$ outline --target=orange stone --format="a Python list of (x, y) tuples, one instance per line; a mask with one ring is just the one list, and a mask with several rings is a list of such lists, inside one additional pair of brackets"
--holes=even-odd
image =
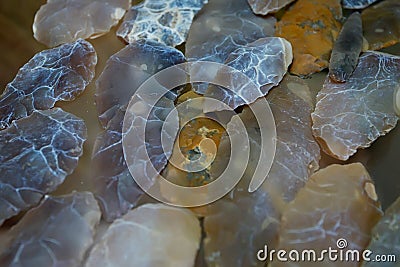
[(304, 76), (323, 70), (328, 66), (330, 54), (335, 40), (340, 30), (341, 26), (339, 21), (342, 17), (342, 13), (340, 0), (328, 0), (324, 1), (316, 0), (299, 0), (285, 13), (280, 21), (276, 25), (276, 36), (282, 37), (292, 43), (294, 60), (289, 71), (293, 74)]
[[(223, 126), (217, 122), (205, 116), (202, 112), (202, 101), (190, 101), (201, 96), (193, 91), (188, 91), (180, 96), (177, 101), (177, 104), (181, 104), (185, 102), (186, 107), (181, 110), (178, 108), (181, 124), (181, 130), (179, 133), (178, 146), (173, 151), (171, 158), (178, 166), (183, 168), (193, 160), (197, 159), (202, 154), (208, 153), (204, 149), (204, 140), (209, 139), (214, 143), (216, 148), (218, 148), (221, 137), (225, 132), (225, 130)], [(163, 172), (163, 176), (168, 180), (176, 184), (184, 186), (199, 186), (207, 184), (212, 181), (209, 172), (210, 166), (201, 171), (195, 172), (187, 172), (174, 166), (173, 164), (169, 163)], [(176, 154), (180, 152), (184, 157), (184, 163), (181, 158), (180, 160), (175, 162)], [(190, 118), (194, 118), (185, 123), (183, 122)]]

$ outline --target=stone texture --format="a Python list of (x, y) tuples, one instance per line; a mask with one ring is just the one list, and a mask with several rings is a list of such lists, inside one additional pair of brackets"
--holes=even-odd
[(122, 136), (123, 120), (125, 113), (125, 108), (121, 108), (116, 111), (115, 115), (108, 124), (106, 129), (97, 136), (94, 147), (93, 152), (91, 165), (93, 169), (93, 174), (91, 181), (94, 191), (96, 197), (102, 210), (102, 216), (106, 221), (111, 222), (115, 219), (120, 217), (136, 205), (140, 198), (144, 193), (136, 183), (130, 173), (126, 164), (123, 153), (122, 142)]
[(295, 1), (293, 0), (248, 0), (248, 2), (252, 9), (255, 14), (266, 15), (270, 13), (274, 13), (277, 12), (284, 7), (293, 2)]
[(344, 82), (350, 77), (357, 65), (358, 59), (362, 49), (363, 45), (363, 37), (361, 15), (357, 12), (353, 12), (348, 18), (344, 24), (334, 45), (329, 63), (329, 76), (333, 81), (338, 82)]
[(17, 266), (21, 267), (25, 266), (29, 267), (34, 266), (80, 266), (86, 251), (92, 244), (94, 236), (94, 228), (99, 223), (101, 214), (96, 201), (91, 193), (87, 192), (76, 192), (69, 195), (54, 197), (50, 196), (46, 196), (39, 206), (29, 211), (17, 224), (7, 231), (0, 241), (1, 252), (0, 257), (0, 262), (1, 266)]
[(369, 147), (378, 137), (384, 135), (396, 126), (398, 118), (395, 113), (394, 106), (394, 97), (395, 89), (399, 86), (400, 76), (400, 57), (377, 52), (366, 52), (361, 55), (357, 66), (353, 74), (346, 83), (333, 83), (327, 78), (322, 89), (317, 96), (317, 103), (316, 108), (312, 115), (313, 123), (313, 133), (321, 145), (325, 152), (334, 157), (342, 160), (346, 160), (351, 156), (356, 153), (357, 149)]
[(91, 44), (83, 40), (79, 40), (75, 42), (63, 45), (59, 47), (43, 51), (38, 53), (26, 64), (20, 69), (12, 82), (8, 84), (0, 98), (0, 130), (9, 126), (12, 121), (28, 116), (35, 110), (45, 110), (51, 108), (59, 101), (67, 101), (74, 100), (85, 88), (88, 83), (93, 79), (97, 58), (96, 53)]
[(83, 143), (86, 138), (86, 128), (84, 121), (58, 108), (44, 111), (35, 111), (27, 117), (13, 122), (11, 126), (0, 133), (0, 224), (6, 219), (38, 203), (44, 194), (54, 191), (58, 185), (62, 183), (67, 175), (71, 174), (77, 165), (78, 159), (83, 153)]
[[(266, 95), (270, 89), (277, 85), (283, 78), (287, 71), (288, 67), (292, 62), (292, 48), (289, 42), (282, 38), (274, 37), (265, 37), (241, 47), (237, 49), (230, 54), (225, 62), (226, 65), (244, 73), (256, 84), (258, 91), (251, 90), (256, 87), (252, 87), (245, 81), (238, 81), (237, 75), (228, 76), (226, 77), (231, 84), (232, 91), (216, 85), (212, 85), (205, 91), (205, 96), (213, 98), (223, 102), (233, 109), (239, 106), (252, 103), (258, 98)], [(222, 75), (226, 75), (224, 72)], [(217, 79), (219, 79), (217, 73)]]
[(397, 87), (395, 90), (394, 105), (395, 111), (398, 117), (400, 117), (400, 87)]
[[(320, 256), (321, 250), (330, 248), (340, 250), (336, 240), (342, 239), (346, 240), (347, 245), (343, 251), (350, 249), (363, 250), (368, 244), (372, 227), (379, 221), (382, 214), (372, 181), (363, 165), (359, 163), (345, 165), (332, 165), (315, 173), (309, 179), (304, 188), (300, 189), (294, 200), (287, 205), (283, 213), (279, 235), (279, 242), (278, 249), (284, 249), (288, 251), (295, 249), (299, 251), (312, 249), (316, 251), (316, 255)], [(330, 261), (326, 254), (323, 261), (310, 261), (288, 262), (272, 261), (271, 266), (322, 266), (339, 266), (359, 266), (359, 261)]]
[[(92, 158), (92, 163), (95, 170), (91, 179), (93, 185), (95, 189), (95, 194), (100, 203), (104, 219), (109, 222), (120, 217), (136, 205), (140, 197), (143, 193), (134, 180), (127, 167), (123, 153), (122, 140), (123, 121), (128, 103), (137, 90), (148, 78), (161, 70), (176, 64), (184, 62), (185, 58), (182, 53), (175, 49), (152, 41), (141, 40), (128, 45), (109, 59), (106, 67), (98, 79), (95, 97), (100, 120), (106, 129), (96, 137)], [(166, 159), (158, 148), (160, 140), (146, 140), (151, 143), (146, 149), (152, 157), (152, 163), (163, 162), (160, 166), (164, 166)], [(154, 119), (153, 125), (162, 123), (155, 113), (160, 112), (165, 102), (159, 102), (158, 111), (156, 106), (148, 120)], [(153, 130), (154, 135), (159, 135), (162, 130)], [(168, 100), (169, 107), (173, 106), (173, 100)], [(170, 94), (176, 99), (176, 93)]]
[(281, 20), (276, 25), (276, 36), (285, 38), (292, 44), (293, 50), (293, 64), (291, 65), (290, 72), (297, 75), (304, 76), (320, 71), (328, 67), (328, 62), (334, 42), (340, 30), (341, 25), (340, 22), (342, 15), (340, 0), (329, 0), (325, 1), (313, 0), (299, 0), (293, 4), (289, 10), (285, 12)]
[[(178, 137), (175, 141), (178, 145), (174, 147), (167, 167), (163, 170), (162, 175), (169, 181), (184, 186), (201, 186), (210, 183), (212, 178), (209, 172), (211, 167), (210, 163), (212, 158), (215, 154), (206, 149), (203, 142), (207, 140), (214, 142), (216, 148), (218, 147), (222, 134), (225, 133), (225, 127), (202, 112), (203, 102), (194, 100), (200, 96), (191, 91), (187, 93), (182, 95), (178, 99), (178, 103), (181, 104), (178, 108), (181, 128)], [(201, 163), (202, 170), (198, 170)]]
[(48, 0), (46, 4), (41, 6), (35, 16), (33, 27), (34, 36), (36, 40), (50, 47), (56, 46), (61, 44), (75, 41), (80, 38), (86, 39), (90, 37), (94, 38), (99, 36), (108, 32), (112, 26), (116, 25), (130, 6), (130, 0)]
[[(312, 110), (311, 97), (308, 87), (300, 78), (286, 76), (278, 87), (272, 90), (266, 98), (270, 104), (275, 119), (277, 136), (276, 153), (271, 169), (266, 179), (259, 189), (252, 193), (248, 193), (248, 187), (260, 156), (261, 149), (270, 150), (270, 147), (261, 148), (260, 129), (249, 108), (245, 108), (239, 116), (246, 126), (250, 144), (250, 157), (248, 166), (242, 179), (233, 191), (220, 200), (206, 207), (204, 224), (206, 235), (204, 242), (206, 260), (209, 266), (262, 266), (266, 264), (256, 259), (257, 251), (267, 244), (273, 248), (276, 243), (280, 216), (285, 203), (293, 199), (296, 193), (306, 182), (309, 176), (317, 169), (320, 156), (319, 147), (312, 135), (310, 114)], [(228, 138), (222, 136), (214, 166), (211, 170), (214, 176), (221, 172), (221, 167), (225, 166), (230, 157), (226, 147), (230, 146)]]
[(118, 108), (128, 104), (130, 99), (143, 82), (156, 73), (161, 70), (176, 64), (183, 63), (185, 60), (184, 55), (179, 51), (175, 49), (158, 43), (153, 41), (145, 40), (141, 40), (130, 44), (109, 58), (106, 66), (96, 82), (96, 88), (95, 101), (101, 124), (105, 127), (110, 119), (114, 116), (115, 112)]
[(121, 37), (129, 43), (137, 40), (144, 39), (153, 40), (166, 45), (174, 47), (186, 41), (189, 29), (193, 19), (196, 14), (208, 0), (145, 0), (144, 2), (132, 7), (127, 14), (117, 33), (117, 35)]
[(161, 204), (146, 204), (131, 211), (124, 216), (113, 223), (93, 248), (86, 263), (85, 267), (98, 266), (120, 267), (141, 266), (189, 267), (193, 266), (200, 241), (201, 231), (199, 222), (195, 216), (188, 210), (175, 208)]
[(377, 0), (342, 0), (342, 4), (343, 8), (350, 9), (361, 9), (365, 8), (373, 3), (379, 1)]
[(369, 7), (362, 12), (363, 30), (364, 36), (367, 41), (369, 45), (369, 49), (376, 50), (396, 44), (400, 41), (400, 2), (396, 0), (385, 0), (373, 6)]
[[(395, 255), (397, 263), (392, 261), (384, 262), (380, 262), (379, 265), (384, 267), (397, 266), (399, 265), (398, 261), (398, 257), (400, 254), (400, 197), (394, 203), (389, 206), (384, 215), (381, 219), (372, 230), (372, 238), (367, 248), (374, 253), (369, 257), (373, 260), (375, 255)], [(362, 266), (376, 266), (376, 263), (372, 261), (368, 262), (364, 262)]]
[(229, 54), (240, 47), (264, 37), (272, 36), (274, 33), (274, 26), (276, 19), (272, 17), (259, 17), (254, 14), (250, 8), (246, 0), (237, 0), (228, 2), (224, 0), (212, 0), (201, 10), (194, 20), (190, 29), (185, 48), (185, 54), (188, 60), (204, 60), (222, 63), (226, 60)]

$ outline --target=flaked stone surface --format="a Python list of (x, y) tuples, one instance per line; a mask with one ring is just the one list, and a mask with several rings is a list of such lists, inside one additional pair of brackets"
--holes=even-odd
[(78, 164), (78, 160), (83, 152), (83, 144), (86, 138), (86, 127), (83, 120), (58, 108), (44, 111), (35, 111), (27, 117), (13, 122), (11, 126), (5, 130), (1, 131), (0, 140), (0, 224), (6, 219), (38, 203), (44, 194), (54, 191), (58, 185), (62, 183), (67, 175), (71, 174)]
[[(220, 86), (212, 85), (205, 91), (205, 96), (213, 98), (223, 102), (233, 109), (241, 105), (253, 103), (258, 98), (266, 95), (270, 89), (277, 85), (283, 78), (287, 71), (288, 67), (292, 62), (293, 57), (291, 44), (283, 38), (275, 37), (265, 37), (241, 47), (231, 53), (225, 62), (226, 65), (244, 73), (251, 81), (255, 83), (256, 87), (248, 85), (248, 80), (244, 81), (238, 81), (235, 75), (225, 77), (230, 81), (232, 90), (226, 89)], [(254, 91), (255, 87), (259, 90)], [(222, 75), (226, 75), (224, 72)], [(217, 79), (219, 80), (217, 73)]]
[[(128, 169), (124, 156), (122, 142), (123, 121), (128, 103), (139, 87), (150, 77), (161, 70), (176, 64), (184, 62), (185, 58), (182, 53), (175, 49), (152, 41), (142, 40), (130, 44), (110, 58), (105, 69), (97, 81), (96, 102), (100, 119), (106, 130), (97, 136), (92, 157), (92, 164), (96, 167), (92, 179), (92, 183), (96, 189), (95, 194), (100, 203), (105, 221), (111, 221), (120, 217), (136, 205), (140, 197), (143, 193), (136, 183)], [(134, 155), (144, 157), (144, 153), (148, 153), (151, 160), (140, 161), (136, 164), (142, 165), (144, 161), (149, 166), (154, 164), (160, 172), (167, 162), (167, 157), (163, 152), (161, 146), (161, 127), (166, 114), (172, 109), (177, 96), (176, 92), (170, 92), (154, 106), (148, 107), (151, 111), (149, 118), (131, 117), (132, 121), (136, 118), (146, 131), (146, 138), (143, 142), (138, 136), (144, 137), (136, 132), (138, 124), (132, 128), (133, 134), (132, 141), (137, 142), (132, 150)], [(155, 92), (147, 91), (146, 96), (153, 96)], [(143, 110), (137, 106), (131, 112)], [(139, 105), (146, 104), (146, 98), (142, 103), (139, 98)], [(142, 171), (142, 167), (138, 167), (136, 171)], [(158, 88), (150, 88), (155, 90)]]
[(33, 26), (33, 31), (35, 39), (44, 44), (50, 47), (56, 46), (61, 44), (75, 41), (80, 38), (86, 39), (90, 37), (94, 38), (99, 36), (108, 32), (112, 26), (116, 25), (130, 6), (130, 0), (48, 0), (46, 4), (42, 5), (35, 16)]
[(250, 6), (255, 14), (266, 15), (270, 13), (275, 13), (277, 12), (284, 7), (293, 2), (295, 1), (293, 0), (248, 0), (248, 2)]
[(145, 0), (144, 2), (132, 7), (128, 12), (117, 33), (117, 35), (121, 37), (129, 43), (137, 40), (144, 39), (153, 40), (166, 45), (174, 47), (185, 42), (187, 37), (190, 26), (194, 17), (208, 0)]
[(394, 104), (394, 108), (396, 113), (399, 118), (400, 116), (400, 87), (398, 87), (395, 89)]
[(51, 108), (59, 101), (70, 101), (75, 99), (85, 88), (94, 76), (95, 66), (97, 62), (97, 56), (95, 51), (91, 44), (81, 39), (75, 42), (67, 44), (37, 53), (31, 60), (20, 69), (12, 82), (8, 84), (0, 98), (0, 130), (8, 127), (13, 121), (27, 116), (35, 110), (45, 110)]
[[(300, 78), (286, 76), (278, 87), (272, 90), (266, 98), (270, 104), (275, 120), (277, 133), (276, 154), (270, 172), (261, 187), (252, 193), (248, 193), (248, 187), (260, 156), (261, 149), (269, 150), (269, 147), (260, 147), (261, 139), (259, 126), (249, 108), (245, 107), (243, 112), (239, 116), (245, 124), (250, 143), (250, 157), (248, 166), (242, 179), (233, 191), (220, 200), (208, 206), (204, 223), (206, 237), (204, 241), (205, 249), (205, 257), (209, 266), (265, 266), (264, 262), (257, 260), (257, 252), (267, 244), (272, 250), (276, 244), (281, 212), (286, 203), (293, 199), (296, 193), (306, 182), (308, 178), (318, 167), (320, 153), (318, 145), (312, 136), (310, 115), (312, 111), (311, 95), (308, 87)], [(227, 150), (230, 145), (228, 139), (223, 136), (219, 147), (215, 164), (211, 171), (217, 175), (222, 171), (220, 166), (225, 166), (229, 158)]]
[(344, 83), (332, 83), (328, 77), (324, 82), (324, 86), (318, 94), (316, 108), (312, 114), (313, 126), (313, 133), (326, 153), (341, 160), (346, 160), (355, 153), (360, 148), (364, 148), (368, 147), (379, 137), (385, 134), (395, 127), (398, 119), (395, 113), (394, 104), (394, 94), (397, 87), (399, 87), (400, 75), (400, 57), (378, 52), (366, 52), (361, 55), (357, 66), (351, 77)]
[(340, 0), (329, 0), (325, 1), (313, 0), (299, 0), (292, 5), (290, 9), (285, 12), (282, 18), (276, 25), (276, 32), (275, 36), (282, 37), (289, 41), (293, 48), (293, 62), (290, 69), (291, 73), (296, 75), (305, 76), (318, 72), (328, 67), (328, 63), (334, 42), (340, 30), (341, 26), (340, 21), (342, 17), (342, 12)]
[(400, 2), (396, 0), (385, 0), (362, 11), (363, 30), (364, 36), (368, 42), (370, 50), (378, 50), (382, 48), (390, 46), (400, 42)]
[[(382, 215), (379, 203), (376, 196), (373, 183), (363, 165), (359, 163), (345, 165), (332, 165), (313, 174), (303, 188), (297, 194), (294, 200), (288, 204), (283, 212), (279, 234), (279, 242), (278, 249), (284, 249), (288, 251), (294, 249), (298, 251), (307, 250), (314, 250), (319, 257), (322, 250), (330, 247), (338, 251), (342, 243), (337, 240), (344, 239), (347, 245), (342, 246), (347, 250), (362, 250), (368, 245), (372, 228), (378, 222)], [(322, 266), (337, 266), (338, 262), (329, 260), (326, 254), (323, 261), (308, 261), (288, 262), (272, 261), (271, 266)], [(340, 266), (359, 266), (359, 261), (340, 261)]]
[(361, 9), (365, 8), (373, 3), (379, 1), (377, 0), (342, 0), (342, 4), (343, 8), (350, 9)]
[[(157, 192), (158, 180), (161, 172), (167, 165), (173, 149), (174, 143), (179, 132), (179, 117), (175, 111), (175, 102), (177, 98), (180, 87), (171, 90), (166, 88), (161, 82), (166, 76), (158, 77), (151, 80), (151, 86), (143, 88), (133, 96), (126, 110), (122, 132), (123, 136), (122, 143), (125, 159), (128, 167), (133, 177), (140, 185), (142, 189), (147, 190), (154, 187)], [(174, 82), (182, 73), (175, 73), (168, 72), (168, 78)]]
[(100, 122), (105, 127), (110, 119), (114, 116), (115, 112), (121, 107), (127, 104), (132, 96), (144, 81), (146, 81), (149, 77), (162, 70), (173, 65), (185, 62), (184, 55), (179, 51), (171, 47), (166, 46), (153, 41), (145, 40), (139, 40), (128, 45), (117, 53), (110, 57), (105, 68), (99, 77), (96, 82), (96, 88), (95, 99)]
[[(395, 255), (397, 261), (400, 254), (400, 197), (395, 202), (390, 205), (381, 219), (375, 226), (372, 231), (372, 238), (367, 248), (374, 253), (369, 257), (374, 260), (374, 255)], [(379, 266), (389, 267), (392, 266), (397, 266), (395, 262), (391, 261), (381, 262), (380, 261)], [(372, 261), (368, 262), (365, 261), (362, 266), (376, 266), (376, 263)]]
[(91, 193), (87, 192), (75, 192), (69, 195), (59, 196), (58, 197), (46, 196), (39, 206), (31, 210), (14, 226), (9, 230), (5, 234), (0, 241), (1, 252), (0, 261), (1, 266), (76, 266), (80, 266), (87, 250), (93, 244), (94, 229), (99, 222), (101, 214), (96, 201)]
[(230, 53), (240, 47), (264, 37), (273, 36), (274, 32), (274, 25), (277, 20), (273, 17), (260, 17), (255, 15), (250, 8), (246, 0), (224, 1), (226, 0), (213, 0), (206, 4), (195, 18), (191, 26), (185, 47), (185, 54), (188, 60), (204, 60), (222, 63), (226, 60)]
[(144, 193), (136, 183), (130, 173), (126, 164), (123, 153), (122, 142), (122, 134), (123, 120), (126, 110), (122, 107), (116, 111), (115, 115), (109, 122), (106, 129), (97, 136), (93, 150), (92, 161), (93, 175), (91, 180), (94, 190), (95, 195), (99, 202), (102, 212), (102, 216), (106, 221), (111, 222), (115, 219), (120, 217), (136, 205), (140, 198)]
[(89, 256), (85, 266), (89, 267), (94, 266), (117, 266), (121, 267), (142, 266), (190, 267), (194, 265), (196, 254), (200, 244), (201, 230), (198, 219), (189, 210), (176, 208), (160, 204), (145, 204), (131, 211), (121, 218), (115, 221), (108, 229), (104, 235), (93, 248)]
[(344, 24), (334, 45), (329, 63), (329, 76), (333, 81), (338, 82), (344, 82), (350, 77), (357, 65), (358, 59), (362, 49), (363, 45), (363, 37), (361, 15), (357, 12), (353, 12), (348, 18)]

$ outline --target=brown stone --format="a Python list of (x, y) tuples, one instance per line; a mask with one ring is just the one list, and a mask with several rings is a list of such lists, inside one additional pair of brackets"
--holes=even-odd
[(313, 0), (299, 0), (285, 13), (280, 21), (276, 25), (276, 36), (282, 37), (292, 43), (294, 60), (289, 71), (293, 74), (305, 76), (322, 70), (327, 67), (333, 44), (339, 32), (341, 26), (340, 21), (342, 14), (340, 0), (329, 0), (325, 1)]
[(18, 266), (22, 267), (35, 266), (80, 266), (86, 252), (93, 243), (95, 228), (99, 223), (101, 214), (97, 203), (91, 192), (75, 192), (68, 195), (54, 197), (52, 196), (46, 196), (39, 206), (29, 211), (18, 223), (5, 233), (0, 240), (0, 266)]
[(381, 2), (376, 5), (369, 7), (362, 12), (363, 29), (364, 35), (369, 44), (369, 49), (376, 50), (396, 44), (400, 41), (400, 2), (397, 0), (387, 0)]
[[(294, 249), (298, 251), (309, 250), (314, 250), (318, 258), (322, 250), (330, 248), (340, 251), (355, 250), (361, 251), (368, 245), (372, 228), (378, 222), (382, 215), (379, 202), (370, 196), (375, 194), (372, 181), (363, 165), (359, 163), (347, 165), (332, 165), (315, 173), (298, 193), (293, 201), (287, 205), (283, 213), (279, 235), (279, 244), (278, 248), (287, 251)], [(275, 259), (270, 266), (339, 266), (359, 266), (359, 261), (331, 261), (326, 253), (323, 261), (315, 261), (281, 262)]]
[(313, 124), (313, 133), (326, 153), (341, 160), (346, 160), (355, 153), (360, 148), (364, 148), (368, 147), (378, 138), (384, 135), (390, 131), (396, 126), (398, 119), (395, 112), (395, 90), (399, 87), (400, 75), (400, 57), (383, 53), (370, 51), (364, 53), (360, 56), (358, 64), (351, 77), (344, 83), (337, 83), (333, 82), (327, 77), (323, 86), (317, 97), (317, 102), (315, 110), (312, 114)]
[(103, 236), (94, 246), (90, 253), (85, 267), (110, 266), (128, 267), (135, 266), (154, 266), (177, 267), (188, 267), (193, 266), (198, 248), (200, 244), (201, 232), (200, 223), (193, 213), (188, 210), (173, 207), (162, 204), (145, 204), (131, 211), (121, 218), (112, 223)]
[(33, 30), (35, 39), (44, 44), (51, 47), (65, 43), (75, 41), (79, 38), (94, 38), (102, 35), (108, 32), (112, 26), (116, 25), (124, 15), (130, 4), (130, 0), (107, 0), (103, 1), (81, 0), (48, 0), (46, 4), (41, 6), (35, 16), (33, 26)]

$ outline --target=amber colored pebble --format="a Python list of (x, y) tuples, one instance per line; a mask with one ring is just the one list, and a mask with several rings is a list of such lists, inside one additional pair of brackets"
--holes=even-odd
[(280, 21), (276, 25), (276, 31), (275, 35), (286, 39), (292, 44), (294, 60), (289, 71), (293, 74), (304, 76), (320, 71), (328, 67), (328, 63), (333, 44), (340, 30), (341, 26), (340, 20), (342, 15), (340, 0), (328, 0), (324, 1), (314, 0), (299, 0), (285, 13)]

